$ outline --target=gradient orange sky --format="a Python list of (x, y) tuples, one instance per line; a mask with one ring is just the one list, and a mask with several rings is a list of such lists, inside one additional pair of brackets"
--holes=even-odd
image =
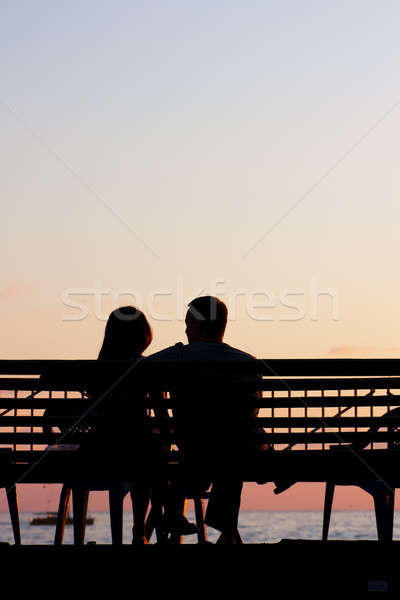
[[(185, 338), (183, 321), (186, 302), (201, 293), (215, 293), (226, 301), (231, 315), (225, 341), (262, 358), (375, 357), (400, 356), (398, 251), (399, 195), (398, 141), (400, 132), (398, 27), (400, 6), (388, 1), (382, 11), (374, 1), (325, 3), (285, 1), (241, 3), (181, 0), (100, 4), (92, 0), (76, 6), (54, 4), (46, 0), (36, 7), (25, 1), (3, 7), (0, 30), (2, 90), (0, 98), (2, 216), (0, 292), (0, 358), (97, 358), (108, 313), (119, 304), (136, 304), (144, 310), (155, 332), (148, 354)], [(302, 484), (275, 498), (271, 485), (247, 485), (242, 508), (322, 508), (323, 486)], [(352, 488), (340, 488), (334, 506), (343, 508), (371, 506), (367, 495)], [(23, 487), (22, 509), (41, 508), (47, 493)], [(106, 506), (100, 493), (92, 506)]]
[[(244, 510), (323, 510), (325, 485), (321, 483), (299, 483), (280, 495), (273, 494), (274, 483), (260, 485), (247, 482), (244, 486), (241, 509)], [(34, 511), (52, 511), (57, 510), (61, 486), (55, 485), (40, 486), (36, 485), (21, 484), (18, 488), (20, 510), (29, 512)], [(371, 496), (362, 490), (353, 486), (337, 486), (335, 490), (333, 510), (373, 510), (373, 502)], [(89, 511), (108, 510), (108, 492), (91, 492), (89, 499)], [(8, 510), (4, 489), (0, 495), (0, 511)], [(127, 496), (124, 505), (124, 510), (131, 511), (131, 502)], [(400, 508), (397, 497), (395, 507)], [(194, 508), (189, 502), (188, 509)]]

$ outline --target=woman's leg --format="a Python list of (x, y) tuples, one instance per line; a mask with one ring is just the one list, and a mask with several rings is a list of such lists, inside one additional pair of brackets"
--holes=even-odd
[(148, 511), (151, 493), (151, 487), (149, 483), (145, 481), (135, 481), (132, 486), (131, 494), (133, 514), (133, 543), (138, 542), (146, 543), (145, 528), (145, 524), (146, 516)]

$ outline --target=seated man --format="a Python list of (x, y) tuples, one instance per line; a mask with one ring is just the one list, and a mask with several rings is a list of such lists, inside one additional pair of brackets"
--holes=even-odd
[[(196, 384), (188, 390), (190, 394), (175, 412), (178, 443), (185, 455), (195, 459), (216, 461), (229, 467), (245, 448), (260, 446), (266, 441), (266, 435), (262, 429), (255, 428), (250, 424), (249, 417), (257, 416), (259, 409), (247, 406), (252, 400), (256, 401), (259, 396), (258, 392), (245, 391), (222, 393), (221, 388), (213, 390), (211, 373), (202, 373), (203, 385), (196, 374)], [(223, 342), (224, 334), (227, 322), (227, 307), (221, 300), (210, 296), (198, 297), (190, 302), (185, 321), (188, 344), (184, 345), (179, 343), (150, 356), (145, 360), (179, 360), (199, 362), (210, 361), (248, 361), (255, 357)], [(206, 513), (205, 523), (222, 532), (217, 543), (242, 543), (237, 529), (242, 487), (242, 481), (230, 473), (214, 481)], [(255, 372), (247, 375), (230, 373), (225, 375), (227, 385), (235, 382), (258, 381), (258, 377)], [(212, 407), (199, 412), (204, 394), (203, 388), (207, 395), (207, 405)], [(225, 409), (228, 400), (231, 407)], [(221, 372), (217, 378), (221, 383)]]

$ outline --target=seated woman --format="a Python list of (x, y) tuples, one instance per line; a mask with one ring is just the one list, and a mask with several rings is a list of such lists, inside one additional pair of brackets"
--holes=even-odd
[[(160, 432), (146, 425), (147, 410), (141, 405), (144, 398), (126, 387), (123, 382), (109, 392), (115, 381), (105, 379), (91, 391), (91, 396), (103, 397), (96, 408), (96, 415), (101, 416), (117, 416), (119, 424), (118, 430), (112, 431), (107, 423), (96, 428), (97, 445), (102, 443), (102, 437), (107, 445), (110, 459), (115, 455), (131, 457), (135, 461), (135, 456), (140, 456), (140, 461), (151, 470), (152, 461), (161, 460), (164, 450)], [(113, 311), (107, 321), (103, 342), (98, 356), (98, 360), (122, 360), (133, 361), (133, 366), (140, 361), (143, 353), (151, 343), (153, 336), (151, 327), (143, 313), (133, 306), (124, 306)], [(131, 492), (134, 524), (133, 529), (133, 543), (147, 543), (145, 532), (145, 520), (151, 493), (151, 476), (145, 480), (141, 478), (133, 479)], [(168, 417), (167, 411), (160, 410), (159, 417)]]
[[(142, 393), (128, 388), (122, 376), (120, 381), (106, 370), (97, 377), (96, 383), (87, 390), (89, 397), (95, 401), (89, 415), (100, 418), (99, 423), (89, 428), (92, 435), (89, 440), (80, 444), (79, 449), (90, 452), (93, 448), (104, 449), (104, 461), (109, 468), (123, 457), (134, 463), (139, 456), (138, 465), (146, 477), (136, 477), (132, 482), (131, 494), (134, 520), (133, 535), (133, 543), (147, 543), (145, 535), (145, 520), (151, 493), (151, 467), (155, 461), (161, 461), (165, 453), (159, 430), (151, 429), (146, 422), (147, 411), (144, 406)], [(132, 361), (131, 371), (142, 358), (142, 354), (150, 344), (153, 337), (152, 330), (144, 314), (133, 306), (124, 306), (115, 310), (110, 314), (106, 324), (103, 342), (97, 360), (114, 361)], [(68, 433), (81, 432), (86, 428), (79, 425), (79, 411), (69, 415), (77, 419), (77, 423), (71, 427), (59, 425), (64, 441), (68, 441)], [(45, 412), (46, 416), (54, 417), (61, 416), (58, 410), (48, 408)], [(160, 409), (157, 416), (167, 418), (169, 413)], [(45, 426), (44, 430), (51, 431), (53, 427)], [(114, 427), (115, 421), (118, 426)]]

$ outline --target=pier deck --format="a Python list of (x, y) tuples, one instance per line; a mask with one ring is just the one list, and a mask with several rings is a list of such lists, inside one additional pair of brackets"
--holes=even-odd
[(110, 545), (87, 545), (80, 547), (70, 545), (56, 546), (25, 545), (19, 546), (0, 544), (0, 560), (3, 576), (13, 581), (15, 590), (37, 593), (40, 598), (54, 597), (58, 594), (74, 597), (87, 593), (94, 594), (112, 590), (115, 596), (128, 593), (153, 598), (168, 593), (168, 597), (188, 598), (193, 595), (205, 594), (213, 598), (225, 593), (245, 594), (261, 594), (266, 598), (272, 593), (294, 593), (299, 597), (337, 597), (341, 594), (360, 594), (370, 591), (400, 593), (400, 569), (399, 562), (400, 542), (356, 541), (333, 541), (284, 540), (270, 544), (245, 544), (237, 546), (222, 546), (213, 544), (169, 546), (150, 545), (142, 548), (125, 545), (118, 547)]

